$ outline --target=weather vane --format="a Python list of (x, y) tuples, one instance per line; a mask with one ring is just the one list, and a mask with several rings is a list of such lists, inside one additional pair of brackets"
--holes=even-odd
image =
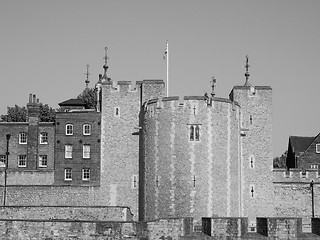
[(89, 77), (90, 73), (89, 72), (89, 64), (86, 65), (87, 70), (85, 74), (87, 77), (85, 81), (86, 85), (86, 88), (88, 88), (89, 82), (90, 84)]
[(105, 56), (102, 58), (105, 59), (105, 66), (107, 66), (107, 61), (109, 58), (107, 55), (108, 47), (105, 47)]
[(250, 65), (248, 64), (249, 58), (247, 54), (246, 57), (246, 65), (244, 66), (246, 69), (246, 71), (244, 75), (245, 75), (246, 79), (245, 85), (246, 87), (249, 83), (248, 84), (249, 76), (250, 76), (249, 69)]
[(105, 63), (103, 67), (104, 69), (104, 74), (103, 79), (109, 80), (108, 75), (107, 77), (107, 72), (108, 68), (107, 61), (109, 58), (107, 54), (108, 47), (105, 47), (105, 56), (102, 58), (105, 59)]
[(214, 93), (215, 88), (216, 80), (214, 76), (212, 76), (211, 84), (212, 82), (211, 86), (212, 90), (211, 96), (214, 97), (215, 95), (215, 91)]

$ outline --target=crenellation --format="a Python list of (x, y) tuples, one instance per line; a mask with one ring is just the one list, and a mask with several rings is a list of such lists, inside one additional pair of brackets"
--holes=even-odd
[(273, 169), (273, 182), (287, 182), (306, 183), (310, 183), (312, 179), (315, 183), (320, 183), (319, 173), (319, 169), (291, 169), (289, 170), (281, 168), (283, 169), (278, 168), (280, 169)]

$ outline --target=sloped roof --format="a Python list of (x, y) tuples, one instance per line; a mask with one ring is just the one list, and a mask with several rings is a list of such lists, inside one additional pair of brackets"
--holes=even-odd
[(307, 137), (295, 136), (291, 136), (290, 135), (289, 140), (291, 143), (292, 148), (293, 146), (294, 152), (305, 152), (305, 151), (311, 144), (314, 141), (315, 137)]
[(58, 104), (60, 106), (86, 106), (86, 105), (82, 100), (78, 99), (71, 99), (73, 98), (70, 99), (65, 101)]

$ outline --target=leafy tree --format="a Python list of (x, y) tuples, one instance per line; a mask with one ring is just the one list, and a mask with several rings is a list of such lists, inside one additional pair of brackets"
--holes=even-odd
[(286, 168), (286, 161), (287, 155), (287, 151), (284, 153), (279, 157), (275, 157), (273, 160), (273, 167), (276, 168)]
[[(7, 122), (26, 122), (27, 120), (27, 111), (26, 107), (21, 107), (17, 105), (13, 106), (15, 107), (7, 107), (7, 114), (5, 115), (1, 115), (1, 120)], [(55, 121), (55, 110), (48, 106), (48, 104), (44, 104), (40, 103), (39, 106), (39, 111), (40, 122), (51, 122)]]
[(96, 109), (97, 101), (97, 96), (96, 92), (94, 88), (85, 88), (83, 92), (79, 95), (78, 96), (77, 98), (81, 100), (86, 104), (86, 108), (91, 109)]
[(48, 106), (48, 104), (43, 104), (41, 102), (39, 107), (40, 109), (40, 122), (54, 122), (55, 120), (55, 115), (56, 113), (54, 109)]
[(25, 107), (21, 107), (17, 105), (13, 106), (15, 107), (7, 107), (7, 115), (1, 115), (1, 119), (2, 121), (11, 122), (26, 122), (27, 114), (27, 110)]

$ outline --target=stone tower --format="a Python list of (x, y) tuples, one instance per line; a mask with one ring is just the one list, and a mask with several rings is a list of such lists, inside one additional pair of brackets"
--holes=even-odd
[(249, 83), (248, 61), (248, 57), (246, 65), (247, 70), (245, 74), (246, 78), (246, 83), (242, 86), (235, 86), (230, 94), (230, 99), (239, 103), (241, 107), (241, 136), (240, 140), (241, 156), (241, 190), (242, 194), (241, 200), (241, 215), (245, 217), (249, 217), (249, 221), (253, 224), (257, 216), (272, 216), (273, 212), (273, 193), (272, 174), (273, 164), (272, 135), (272, 88), (268, 86), (254, 86)]

